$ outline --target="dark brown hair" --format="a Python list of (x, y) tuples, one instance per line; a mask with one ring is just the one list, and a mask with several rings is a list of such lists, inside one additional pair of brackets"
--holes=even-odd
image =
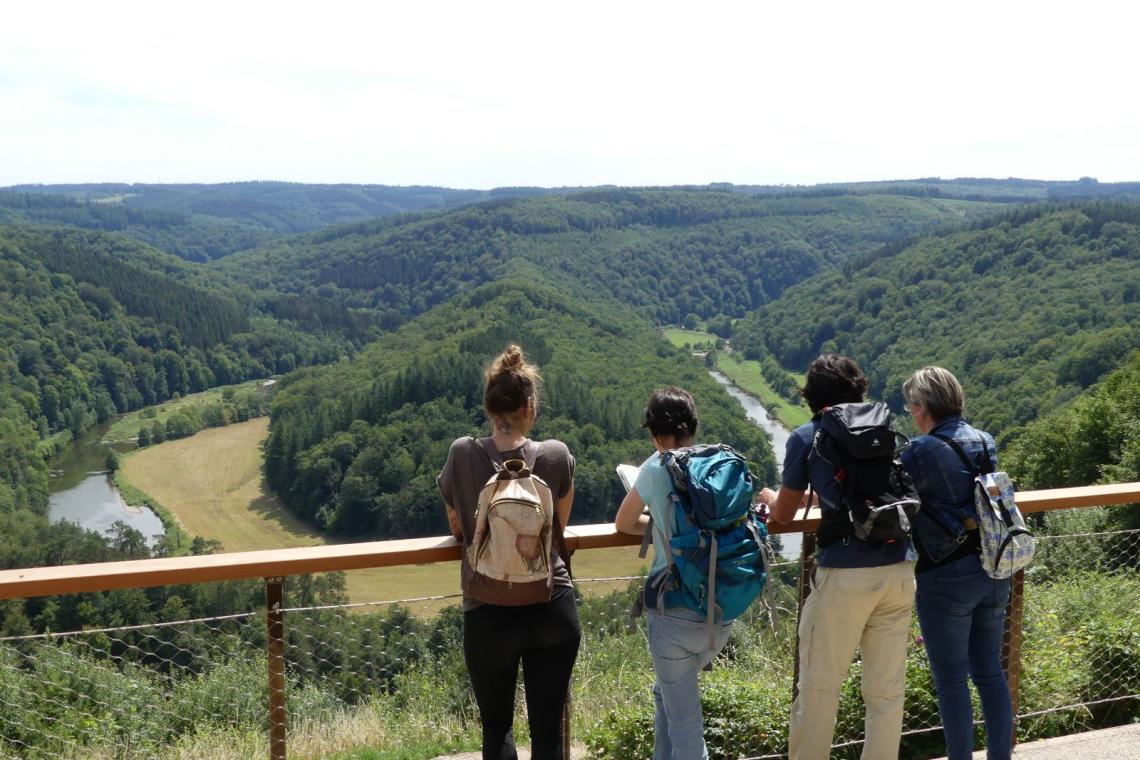
[(813, 414), (835, 404), (863, 401), (869, 382), (854, 359), (835, 353), (824, 353), (812, 362), (807, 369), (805, 384), (800, 392), (807, 402)]
[(684, 442), (694, 437), (697, 431), (698, 419), (694, 400), (688, 392), (680, 388), (669, 386), (654, 391), (646, 407), (643, 424), (654, 436), (663, 435), (671, 435)]
[(541, 377), (536, 367), (526, 362), (522, 349), (517, 345), (511, 343), (485, 370), (484, 408), (490, 418), (509, 418), (518, 415), (533, 401), (537, 410), (537, 392)]

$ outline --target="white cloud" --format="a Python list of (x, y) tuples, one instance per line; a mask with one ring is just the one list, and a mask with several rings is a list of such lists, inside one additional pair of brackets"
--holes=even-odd
[(1099, 0), (1080, 6), (1043, 3), (703, 3), (415, 3), (403, 7), (350, 3), (71, 4), (46, 2), (7, 10), (0, 40), (0, 184), (37, 181), (215, 181), (268, 178), (488, 187), (497, 185), (660, 184), (718, 181), (757, 183), (970, 175), (1060, 178), (1140, 179), (1140, 104), (1132, 95), (1132, 38), (1136, 11)]

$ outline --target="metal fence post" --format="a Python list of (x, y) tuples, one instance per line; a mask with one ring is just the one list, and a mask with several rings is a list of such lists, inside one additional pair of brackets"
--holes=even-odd
[(1011, 579), (1010, 602), (1005, 622), (1001, 658), (1010, 693), (1014, 726), (1011, 743), (1016, 747), (1019, 705), (1020, 667), (1024, 605), (1024, 571), (1017, 571)]
[(271, 760), (286, 760), (286, 727), (284, 641), (283, 577), (266, 577), (268, 678), (269, 692), (269, 724), (270, 756)]
[(793, 704), (798, 696), (798, 684), (800, 664), (799, 651), (799, 621), (802, 617), (803, 606), (811, 592), (810, 580), (813, 567), (816, 544), (816, 534), (812, 532), (805, 532), (802, 537), (801, 554), (801, 570), (798, 585), (798, 601), (797, 606), (792, 698)]

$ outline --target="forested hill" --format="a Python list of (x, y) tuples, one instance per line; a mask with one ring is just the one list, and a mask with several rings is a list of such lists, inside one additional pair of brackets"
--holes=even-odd
[(708, 190), (598, 190), (566, 196), (548, 196), (488, 203), (440, 214), (361, 223), (289, 238), (221, 260), (217, 267), (252, 286), (294, 293), (315, 293), (379, 312), (383, 326), (392, 327), (471, 288), (509, 276), (549, 283), (580, 297), (629, 303), (654, 323), (680, 323), (689, 313), (701, 318), (742, 316), (809, 275), (908, 236), (922, 234), (993, 211), (993, 204), (889, 196), (768, 198)]
[[(1019, 486), (1029, 488), (1050, 488), (1105, 483), (1140, 481), (1140, 376), (1140, 351), (1134, 351), (1121, 366), (1071, 404), (1031, 423), (1010, 449), (1005, 464), (1018, 480)], [(1129, 510), (1132, 528), (1140, 528), (1140, 510)], [(1104, 510), (1123, 514), (1126, 510)]]
[(445, 534), (447, 527), (435, 482), (452, 440), (460, 436), (486, 434), (482, 401), (482, 369), (508, 342), (518, 342), (541, 367), (545, 379), (535, 437), (563, 439), (578, 459), (573, 523), (609, 521), (621, 496), (613, 468), (616, 462), (639, 462), (653, 452), (646, 433), (639, 425), (649, 392), (664, 384), (679, 384), (695, 392), (701, 419), (699, 438), (729, 442), (745, 454), (764, 483), (775, 482), (774, 460), (765, 433), (744, 418), (736, 404), (689, 354), (667, 345), (650, 325), (624, 307), (585, 305), (548, 287), (516, 280), (484, 285), (421, 316), (365, 349), (355, 361), (297, 372), (287, 377), (275, 398), (270, 436), (265, 447), (267, 479), (298, 515), (342, 535), (386, 537)]
[(14, 186), (0, 193), (0, 223), (21, 221), (70, 226), (123, 233), (191, 261), (205, 261), (257, 246), (282, 235), (313, 230), (321, 227), (408, 212), (453, 207), (515, 193), (509, 190), (497, 192), (426, 187), (397, 187), (377, 185), (309, 185), (279, 182), (247, 182), (210, 185), (99, 184)]
[(802, 367), (821, 350), (838, 350), (855, 356), (867, 370), (876, 394), (900, 407), (902, 381), (913, 369), (931, 362), (948, 367), (965, 382), (969, 418), (1007, 442), (1016, 436), (1018, 427), (1069, 401), (1121, 362), (1140, 342), (1140, 204), (1094, 203), (1067, 207), (1024, 207), (977, 229), (923, 239), (905, 248), (813, 276), (737, 325), (736, 344), (754, 354), (769, 351), (786, 367)]
[(172, 396), (294, 369), (297, 365), (334, 360), (344, 352), (343, 339), (305, 334), (252, 314), (249, 306), (230, 297), (234, 291), (216, 287), (219, 278), (130, 240), (89, 232), (0, 227), (0, 434), (0, 514), (22, 508), (42, 513), (47, 502), (47, 467), (43, 455), (53, 441), (65, 440), (117, 413), (164, 401)]

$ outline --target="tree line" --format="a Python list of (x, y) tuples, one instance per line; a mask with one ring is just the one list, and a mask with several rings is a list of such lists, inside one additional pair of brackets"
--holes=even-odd
[(1043, 209), (1020, 209), (986, 227), (917, 240), (901, 250), (870, 259), (864, 266), (847, 271), (829, 270), (806, 280), (736, 324), (735, 345), (746, 353), (771, 354), (786, 368), (803, 367), (821, 351), (839, 351), (857, 357), (869, 374), (873, 393), (899, 407), (901, 381), (916, 368), (931, 362), (951, 368), (965, 383), (970, 418), (1005, 443), (1015, 438), (1020, 427), (1072, 400), (1114, 367), (1140, 342), (1140, 206), (1128, 204), (1091, 204)]

